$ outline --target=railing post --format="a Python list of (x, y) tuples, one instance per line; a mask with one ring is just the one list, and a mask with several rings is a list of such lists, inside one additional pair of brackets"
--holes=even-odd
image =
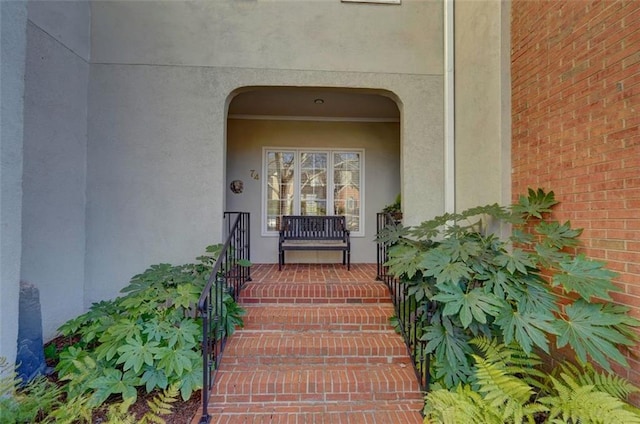
[[(388, 246), (386, 242), (377, 241), (377, 274), (376, 279), (385, 282), (389, 289), (400, 329), (401, 334), (409, 351), (420, 386), (423, 391), (430, 391), (430, 376), (429, 369), (432, 355), (426, 354), (425, 349), (427, 343), (421, 339), (423, 329), (420, 325), (421, 318), (418, 312), (418, 304), (413, 296), (409, 296), (407, 284), (402, 283), (399, 279), (388, 273), (388, 267), (384, 265), (388, 260)], [(377, 235), (380, 236), (381, 230), (394, 223), (393, 218), (387, 213), (377, 213)], [(427, 322), (430, 323), (434, 312), (434, 305), (430, 302), (427, 309)]]
[(228, 289), (234, 300), (238, 299), (240, 290), (245, 281), (249, 280), (249, 273), (245, 272), (239, 264), (240, 259), (250, 260), (248, 243), (249, 239), (249, 214), (240, 212), (224, 212), (224, 218), (227, 222), (226, 228), (225, 241), (213, 267), (212, 272), (198, 301), (197, 310), (202, 319), (203, 330), (202, 335), (203, 374), (202, 393), (202, 415), (198, 424), (208, 424), (212, 418), (208, 413), (208, 405), (211, 392), (226, 343), (226, 317), (222, 315), (222, 305)]
[(207, 298), (204, 305), (204, 311), (199, 311), (202, 315), (202, 322), (203, 334), (202, 343), (203, 365), (203, 380), (201, 396), (203, 412), (199, 422), (199, 424), (208, 424), (210, 421), (210, 417), (208, 413), (208, 400), (210, 396), (210, 389), (209, 385), (210, 373), (210, 348), (208, 340), (210, 316), (209, 311), (209, 303)]

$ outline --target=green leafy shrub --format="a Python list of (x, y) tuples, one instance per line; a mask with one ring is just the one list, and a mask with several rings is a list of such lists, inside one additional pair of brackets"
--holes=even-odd
[[(425, 353), (434, 355), (432, 378), (447, 387), (453, 388), (474, 378), (474, 349), (470, 341), (479, 334), (509, 344), (516, 342), (526, 354), (532, 354), (536, 348), (548, 353), (552, 345), (558, 348), (568, 347), (582, 364), (592, 360), (606, 370), (611, 370), (610, 361), (629, 367), (623, 351), (639, 340), (634, 330), (640, 323), (627, 314), (628, 308), (611, 304), (610, 292), (619, 290), (611, 281), (616, 274), (606, 269), (602, 263), (574, 253), (581, 230), (571, 228), (569, 221), (562, 224), (550, 219), (551, 208), (557, 204), (553, 192), (546, 193), (539, 189), (519, 198), (519, 202), (507, 208), (495, 205), (473, 208), (461, 213), (445, 214), (414, 227), (390, 226), (378, 238), (390, 244), (388, 265), (390, 272), (408, 286), (409, 295), (416, 303), (415, 312), (420, 318), (421, 338), (426, 344)], [(501, 238), (488, 229), (504, 229), (508, 224), (512, 235), (507, 239)], [(425, 312), (430, 306), (435, 312), (429, 321)]]
[(544, 373), (537, 368), (541, 363), (540, 357), (535, 354), (528, 354), (515, 343), (507, 345), (479, 336), (471, 341), (482, 354), (473, 356), (474, 362), (468, 384), (460, 384), (453, 389), (438, 388), (426, 395), (425, 410), (425, 423), (439, 424), (478, 423), (488, 424), (535, 423), (562, 423), (569, 424), (588, 423), (611, 424), (640, 424), (639, 410), (625, 403), (626, 397), (637, 389), (622, 378), (595, 371), (591, 365), (560, 364), (551, 374)]
[[(143, 388), (148, 392), (158, 389), (178, 388), (183, 400), (189, 399), (193, 391), (202, 388), (202, 359), (200, 341), (202, 334), (202, 324), (196, 313), (196, 303), (211, 273), (219, 247), (208, 246), (207, 251), (210, 255), (200, 256), (197, 263), (175, 266), (167, 264), (154, 265), (141, 274), (134, 276), (129, 285), (121, 291), (126, 294), (113, 300), (94, 303), (88, 312), (62, 325), (59, 330), (62, 335), (76, 342), (60, 352), (56, 370), (60, 379), (67, 382), (65, 387), (69, 398), (88, 396), (87, 402), (90, 407), (100, 405), (113, 395), (121, 396), (126, 404), (135, 402), (138, 388)], [(217, 332), (219, 336), (233, 333), (236, 326), (241, 326), (244, 310), (238, 306), (226, 290), (222, 297), (223, 320)]]

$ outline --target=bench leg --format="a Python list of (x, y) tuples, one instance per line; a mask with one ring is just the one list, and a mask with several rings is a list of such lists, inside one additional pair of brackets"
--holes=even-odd
[(282, 269), (282, 265), (284, 265), (284, 250), (281, 250), (279, 253), (279, 271), (283, 270)]
[(347, 270), (350, 270), (350, 251), (346, 251), (347, 261)]

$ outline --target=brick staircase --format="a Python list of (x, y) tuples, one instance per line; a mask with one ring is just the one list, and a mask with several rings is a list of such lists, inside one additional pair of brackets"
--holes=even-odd
[(275, 265), (257, 265), (252, 268), (252, 281), (247, 284), (241, 294), (241, 303), (247, 310), (244, 327), (229, 340), (210, 400), (209, 409), (212, 423), (225, 424), (253, 423), (349, 424), (354, 423), (407, 424), (422, 423), (420, 412), (423, 402), (418, 383), (401, 337), (394, 332), (387, 320), (394, 312), (386, 287), (375, 279), (375, 265), (355, 264), (349, 272), (340, 265), (287, 265), (280, 273)]

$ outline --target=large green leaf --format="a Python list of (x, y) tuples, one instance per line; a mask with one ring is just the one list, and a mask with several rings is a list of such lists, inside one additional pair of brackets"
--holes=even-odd
[(560, 271), (553, 276), (552, 283), (553, 287), (561, 285), (568, 292), (576, 292), (584, 299), (588, 301), (594, 296), (606, 300), (610, 300), (609, 291), (620, 291), (620, 289), (610, 281), (618, 274), (605, 268), (605, 264), (601, 262), (588, 259), (582, 254), (575, 256), (571, 261), (559, 263)]
[(173, 331), (175, 327), (169, 322), (163, 319), (162, 320), (158, 317), (154, 317), (144, 323), (144, 328), (142, 333), (146, 335), (147, 340), (153, 340), (160, 341), (169, 337)]
[(191, 396), (193, 392), (202, 388), (202, 365), (198, 366), (194, 366), (193, 369), (188, 372), (186, 372), (181, 376), (179, 380), (180, 384), (180, 390), (181, 396), (184, 401), (188, 400)]
[(461, 261), (454, 261), (448, 253), (438, 248), (434, 248), (424, 253), (419, 265), (425, 275), (435, 277), (438, 285), (443, 283), (450, 282), (456, 284), (462, 279), (470, 279), (472, 271), (470, 267)]
[(156, 388), (165, 389), (168, 385), (168, 380), (166, 375), (163, 370), (148, 366), (144, 367), (144, 372), (141, 378), (141, 383), (145, 385), (147, 393), (149, 393)]
[(476, 256), (481, 253), (483, 249), (481, 243), (477, 240), (470, 238), (461, 239), (457, 238), (449, 238), (442, 241), (438, 248), (443, 253), (449, 256), (451, 262), (457, 261), (459, 259), (465, 262), (471, 257)]
[(164, 371), (168, 376), (181, 376), (183, 373), (191, 371), (197, 363), (201, 362), (201, 356), (196, 352), (192, 350), (183, 348), (179, 349), (172, 349), (166, 348), (161, 350), (153, 357), (157, 361), (156, 366)]
[(626, 317), (599, 304), (589, 303), (579, 298), (576, 302), (565, 307), (566, 317), (554, 321), (554, 326), (558, 334), (557, 347), (561, 348), (569, 344), (582, 362), (587, 362), (588, 356), (608, 371), (612, 371), (608, 360), (614, 361), (624, 366), (629, 366), (625, 357), (615, 345), (633, 345), (633, 341), (617, 330), (616, 326), (624, 324)]
[(172, 326), (172, 331), (166, 339), (168, 347), (173, 348), (174, 346), (178, 346), (182, 348), (193, 348), (196, 346), (197, 340), (201, 335), (201, 326), (194, 321), (189, 319), (185, 319)]
[(442, 312), (445, 316), (458, 314), (463, 328), (467, 328), (471, 323), (473, 319), (483, 324), (487, 323), (487, 316), (496, 316), (503, 306), (503, 302), (491, 293), (486, 293), (478, 287), (466, 293), (461, 290), (459, 286), (447, 284), (440, 287), (442, 292), (434, 296), (433, 299), (445, 304)]
[(530, 312), (522, 313), (517, 310), (509, 308), (504, 308), (497, 319), (496, 324), (501, 328), (504, 339), (504, 343), (508, 344), (515, 340), (519, 343), (524, 352), (528, 354), (532, 352), (534, 345), (542, 349), (546, 352), (549, 352), (549, 344), (546, 333), (556, 334), (556, 330), (552, 325), (554, 318), (550, 313), (542, 312)]
[(133, 403), (137, 397), (137, 392), (135, 387), (139, 384), (140, 379), (130, 372), (124, 373), (117, 369), (109, 368), (111, 369), (105, 369), (102, 376), (90, 382), (89, 386), (95, 390), (91, 400), (91, 405), (101, 405), (106, 399), (113, 394), (121, 394), (124, 400)]
[(545, 313), (553, 313), (559, 310), (557, 302), (558, 302), (557, 296), (553, 291), (549, 290), (546, 282), (537, 275), (532, 274), (518, 278), (518, 284), (509, 294), (517, 303), (518, 310), (523, 313), (526, 312), (536, 312), (545, 311)]
[(402, 224), (391, 224), (382, 229), (376, 236), (376, 241), (378, 242), (392, 244), (396, 243), (400, 241), (409, 235), (409, 228), (402, 226)]
[(422, 260), (422, 252), (414, 247), (403, 244), (391, 246), (388, 252), (389, 258), (385, 265), (389, 267), (390, 273), (397, 276), (405, 275), (411, 280), (421, 268), (420, 263)]
[(569, 220), (562, 225), (556, 221), (545, 222), (547, 221), (540, 221), (534, 230), (544, 237), (542, 243), (551, 246), (561, 249), (565, 247), (570, 247), (578, 245), (578, 238), (583, 230), (581, 229), (572, 229)]
[(557, 267), (557, 264), (564, 261), (570, 260), (571, 255), (558, 249), (558, 248), (549, 245), (543, 244), (537, 244), (533, 247), (538, 257), (538, 260), (541, 266), (545, 268), (553, 268)]
[(536, 191), (529, 189), (528, 192), (528, 196), (520, 196), (518, 203), (512, 206), (512, 211), (515, 213), (521, 214), (525, 216), (532, 216), (541, 219), (543, 214), (546, 213), (551, 212), (551, 207), (558, 203), (555, 199), (554, 191), (547, 193), (542, 189), (540, 188)]
[(530, 253), (518, 248), (514, 248), (510, 253), (505, 252), (496, 256), (493, 263), (502, 268), (506, 268), (509, 273), (513, 274), (517, 271), (523, 274), (527, 274), (529, 270), (535, 267), (535, 263)]
[(467, 364), (469, 360), (468, 356), (473, 352), (469, 342), (470, 337), (463, 332), (461, 328), (452, 324), (450, 319), (446, 317), (439, 318), (435, 317), (432, 324), (424, 328), (424, 332), (420, 339), (427, 342), (424, 352), (429, 353), (434, 352), (438, 361), (445, 361), (451, 364)]
[(162, 349), (157, 341), (149, 341), (145, 343), (138, 337), (133, 337), (128, 339), (127, 338), (127, 343), (117, 349), (120, 356), (116, 363), (119, 364), (123, 364), (123, 370), (126, 371), (130, 369), (133, 369), (135, 373), (139, 373), (142, 368), (145, 364), (150, 366), (154, 364), (154, 356), (163, 350)]
[(171, 300), (175, 307), (180, 307), (186, 309), (197, 302), (201, 293), (201, 289), (195, 285), (190, 283), (185, 283), (177, 286), (175, 292), (174, 291), (175, 296)]

